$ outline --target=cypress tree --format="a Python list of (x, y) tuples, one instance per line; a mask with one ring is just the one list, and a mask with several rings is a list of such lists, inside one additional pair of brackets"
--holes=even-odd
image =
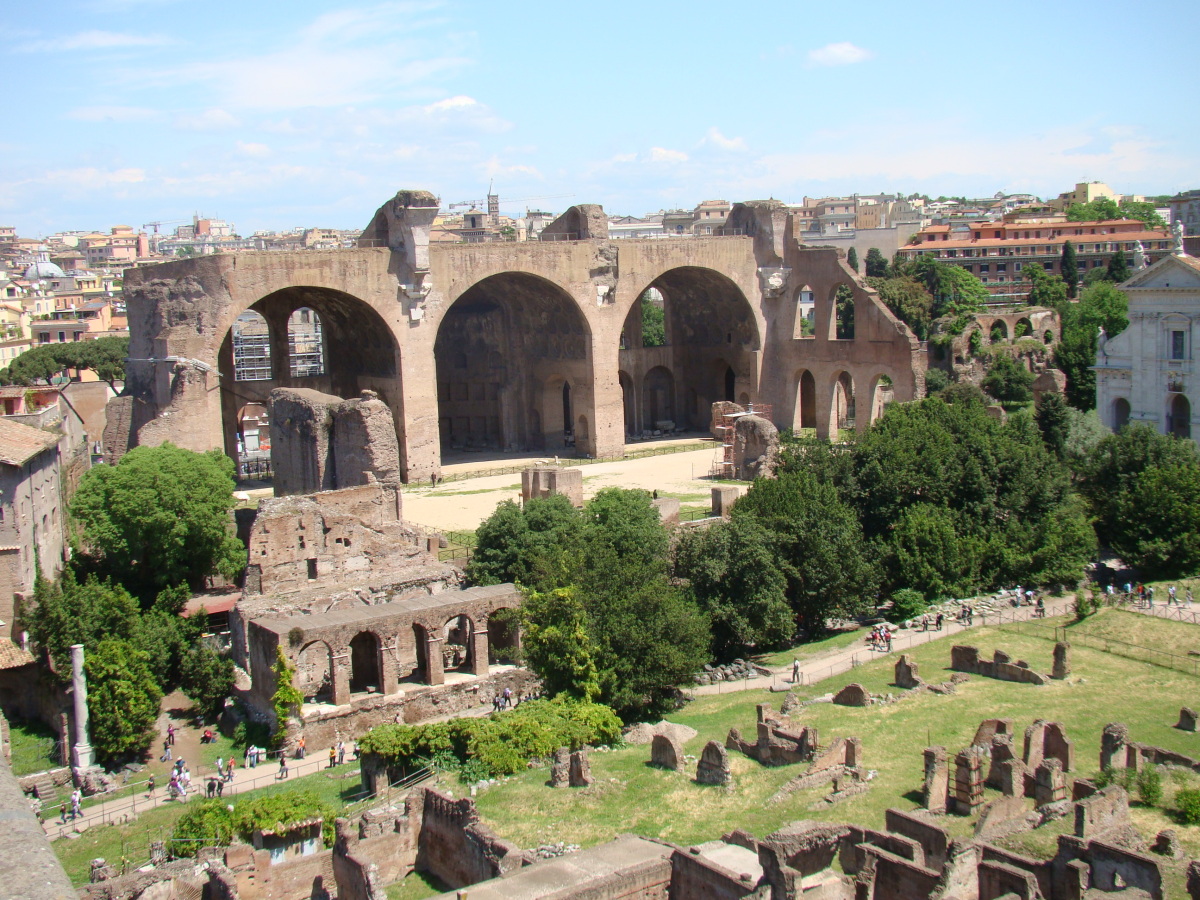
[(856, 273), (859, 271), (858, 257), (855, 247), (850, 247), (847, 258), (848, 264)]
[(1111, 258), (1108, 264), (1106, 275), (1107, 280), (1119, 284), (1130, 278), (1130, 271), (1123, 250), (1118, 249)]
[(1068, 297), (1072, 299), (1076, 297), (1078, 282), (1078, 269), (1076, 261), (1076, 253), (1072, 242), (1066, 241), (1063, 247), (1060, 266), (1062, 279), (1067, 284)]

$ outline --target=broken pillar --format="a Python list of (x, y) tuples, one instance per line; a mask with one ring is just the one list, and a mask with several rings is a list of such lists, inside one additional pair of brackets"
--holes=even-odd
[(1182, 707), (1179, 716), (1179, 720), (1175, 727), (1184, 731), (1195, 732), (1198, 730), (1197, 719), (1197, 714), (1193, 709), (1186, 707)]
[(697, 765), (696, 781), (701, 784), (710, 784), (721, 785), (728, 784), (731, 779), (731, 772), (727, 752), (721, 744), (715, 741), (709, 741), (705, 746)]
[(552, 757), (550, 782), (552, 787), (567, 787), (570, 783), (571, 754), (568, 748), (562, 747), (555, 751)]
[(652, 765), (680, 772), (683, 766), (684, 756), (682, 745), (673, 735), (665, 734), (655, 734), (651, 743), (651, 757), (650, 761)]
[(739, 489), (735, 486), (716, 486), (711, 489), (711, 512), (713, 517), (729, 519), (733, 505), (739, 497)]
[(1070, 644), (1066, 642), (1056, 642), (1053, 653), (1053, 667), (1051, 677), (1055, 679), (1065, 679), (1070, 673)]
[(957, 753), (955, 760), (953, 811), (960, 815), (970, 815), (984, 802), (984, 783), (981, 754), (972, 747)]
[(569, 787), (587, 787), (595, 783), (590, 771), (590, 761), (586, 748), (571, 752), (569, 760)]
[(1039, 807), (1065, 800), (1067, 796), (1065, 776), (1061, 762), (1053, 758), (1043, 760), (1034, 773), (1034, 791), (1035, 805)]
[(947, 812), (949, 785), (949, 773), (946, 750), (938, 745), (924, 749), (924, 767), (923, 806), (932, 813), (941, 814)]
[(919, 686), (922, 682), (919, 676), (919, 665), (909, 654), (902, 654), (897, 661), (894, 668), (894, 684), (903, 689), (911, 689)]

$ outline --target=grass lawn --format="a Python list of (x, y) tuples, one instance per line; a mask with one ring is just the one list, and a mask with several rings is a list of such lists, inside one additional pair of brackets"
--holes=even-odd
[(56, 750), (57, 738), (55, 732), (43, 723), (38, 721), (14, 720), (10, 724), (11, 758), (12, 774), (18, 777), (44, 771), (59, 766)]
[(387, 900), (425, 900), (449, 891), (453, 889), (432, 874), (414, 871), (403, 880), (394, 883), (386, 888), (386, 894)]
[[(953, 753), (967, 745), (981, 720), (996, 717), (1012, 718), (1019, 732), (1038, 718), (1061, 721), (1075, 745), (1079, 777), (1092, 776), (1097, 770), (1101, 729), (1107, 722), (1125, 722), (1134, 739), (1200, 757), (1200, 736), (1173, 729), (1180, 706), (1200, 692), (1200, 678), (1087, 648), (1075, 647), (1072, 656), (1073, 674), (1068, 680), (1038, 687), (973, 677), (952, 696), (925, 695), (888, 706), (857, 709), (820, 704), (806, 708), (795, 719), (818, 727), (823, 744), (838, 736), (857, 736), (863, 739), (865, 765), (878, 773), (869, 792), (831, 808), (809, 809), (827, 789), (800, 792), (777, 804), (766, 800), (803, 767), (766, 768), (738, 753), (729, 754), (735, 784), (731, 790), (694, 784), (690, 774), (667, 772), (648, 767), (649, 747), (638, 746), (592, 754), (592, 773), (598, 783), (583, 790), (552, 790), (546, 787), (547, 771), (535, 769), (481, 792), (476, 802), (483, 817), (497, 833), (525, 848), (554, 839), (593, 846), (626, 831), (687, 845), (715, 838), (737, 826), (761, 837), (793, 820), (851, 821), (882, 829), (885, 808), (916, 809), (923, 776), (922, 749), (940, 744)], [(697, 756), (708, 739), (722, 742), (732, 725), (753, 734), (756, 702), (781, 703), (782, 696), (761, 690), (697, 698), (669, 719), (698, 729), (699, 735), (685, 745), (685, 752)], [(1053, 641), (1002, 628), (981, 628), (957, 641), (971, 640), (986, 656), (999, 647), (1046, 673), (1051, 669)], [(894, 658), (871, 663), (796, 693), (809, 699), (857, 680), (875, 694), (891, 691)], [(948, 680), (951, 639), (918, 646), (912, 653), (927, 680)], [(1200, 828), (1177, 826), (1158, 811), (1144, 811), (1158, 826), (1146, 834), (1174, 826), (1192, 856), (1200, 855)], [(973, 820), (948, 816), (941, 821), (955, 836), (969, 836)], [(1194, 628), (1164, 621), (1170, 628)]]
[[(125, 825), (93, 826), (76, 838), (62, 838), (53, 842), (52, 846), (72, 881), (77, 885), (86, 884), (90, 873), (90, 860), (101, 856), (119, 869), (121, 857), (126, 855), (133, 865), (144, 864), (149, 857), (150, 841), (169, 839), (175, 820), (188, 809), (188, 803), (168, 803), (142, 814)], [(239, 794), (229, 800), (235, 803), (256, 797), (291, 790), (309, 789), (337, 808), (357, 798), (362, 786), (358, 777), (345, 777), (351, 772), (356, 772), (358, 767), (347, 765), (331, 772), (324, 770), (310, 775)]]

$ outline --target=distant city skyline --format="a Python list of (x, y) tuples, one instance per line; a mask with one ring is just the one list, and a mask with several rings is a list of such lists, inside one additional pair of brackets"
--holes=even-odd
[(482, 199), (492, 181), (507, 215), (535, 205), (559, 211), (574, 203), (601, 203), (610, 214), (640, 216), (713, 198), (737, 200), (886, 192), (987, 196), (999, 191), (1055, 196), (1080, 181), (1103, 180), (1120, 193), (1167, 194), (1200, 186), (1200, 127), (1168, 100), (1185, 87), (1167, 64), (1167, 35), (1189, 33), (1200, 21), (1200, 7), (1171, 1), (1150, 9), (1125, 2), (1006, 3), (998, 30), (995, 7), (864, 2), (851, 8), (794, 0), (766, 0), (748, 7), (706, 2), (613, 3), (597, 7), (426, 0), (373, 3), (186, 4), (177, 0), (68, 0), (50, 15), (28, 3), (9, 10), (0, 68), (20, 107), (0, 145), (0, 222), (28, 236), (78, 229), (177, 221), (198, 213), (235, 223), (240, 234), (302, 226), (364, 228), (376, 207), (400, 188), (425, 188), (449, 203)]

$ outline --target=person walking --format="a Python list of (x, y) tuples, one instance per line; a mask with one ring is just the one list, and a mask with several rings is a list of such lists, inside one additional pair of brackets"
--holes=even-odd
[(305, 758), (306, 750), (305, 738), (302, 735), (297, 742), (296, 758), (301, 760)]
[(1186, 591), (1185, 596), (1185, 601), (1189, 607), (1193, 604), (1193, 595), (1191, 587), (1189, 586)]
[(175, 744), (176, 730), (174, 724), (169, 724), (167, 730), (167, 741), (168, 745), (172, 746)]
[(280, 751), (279, 764), (279, 768), (277, 776), (277, 779), (288, 779), (288, 770), (286, 754)]
[(343, 741), (340, 738), (336, 746), (337, 754), (337, 765), (343, 765), (345, 754), (345, 746)]
[(336, 747), (332, 746), (329, 749), (329, 768), (334, 768), (337, 764), (337, 754)]
[(800, 675), (800, 664), (798, 658), (794, 658), (792, 669), (792, 680), (793, 684), (798, 684)]
[(152, 773), (147, 780), (147, 792), (146, 796), (148, 800), (154, 797), (156, 784), (155, 777)]
[(164, 750), (163, 754), (160, 758), (160, 762), (170, 761), (172, 758), (171, 742), (165, 739), (163, 744)]
[(72, 793), (70, 798), (71, 802), (71, 816), (72, 821), (83, 816), (81, 807), (82, 797), (81, 789), (77, 788)]

